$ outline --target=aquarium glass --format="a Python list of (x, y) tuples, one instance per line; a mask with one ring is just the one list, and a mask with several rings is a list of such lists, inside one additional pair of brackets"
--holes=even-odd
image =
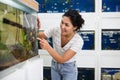
[(120, 68), (101, 68), (101, 80), (120, 80)]
[(0, 3), (0, 71), (1, 71), (12, 66), (16, 64), (24, 61), (32, 57), (37, 55), (39, 53), (37, 52), (38, 50), (36, 38), (37, 29), (36, 24), (36, 17), (34, 15), (24, 12), (23, 11), (13, 7), (7, 5), (2, 3)]
[(78, 80), (95, 80), (95, 69), (93, 68), (78, 68)]
[(92, 30), (83, 30), (79, 32), (80, 35), (83, 39), (84, 43), (82, 49), (83, 50), (94, 50), (95, 48), (95, 32)]
[(102, 12), (120, 12), (120, 0), (102, 0)]
[(43, 80), (52, 80), (51, 77), (51, 67), (44, 67), (43, 72)]
[[(95, 77), (95, 69), (93, 68), (78, 68), (78, 79), (76, 80), (96, 80), (94, 79)], [(52, 80), (51, 77), (51, 67), (44, 67), (43, 73), (44, 77), (44, 79), (42, 80)]]
[(69, 9), (75, 9), (81, 12), (95, 12), (95, 1), (93, 0), (37, 0), (35, 1), (39, 2), (40, 5), (38, 6), (40, 7), (39, 10), (40, 13), (61, 13), (65, 12)]
[(101, 43), (102, 47), (102, 50), (120, 50), (120, 30), (118, 29), (103, 29), (102, 32), (102, 41), (101, 39), (102, 43), (101, 41), (102, 45)]

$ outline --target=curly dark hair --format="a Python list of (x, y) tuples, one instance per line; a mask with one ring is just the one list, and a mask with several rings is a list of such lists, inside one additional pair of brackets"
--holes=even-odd
[(64, 16), (69, 17), (71, 22), (74, 27), (77, 27), (75, 31), (80, 31), (80, 27), (81, 29), (83, 24), (84, 24), (84, 20), (77, 10), (75, 10), (69, 9), (68, 11), (64, 13), (62, 17)]

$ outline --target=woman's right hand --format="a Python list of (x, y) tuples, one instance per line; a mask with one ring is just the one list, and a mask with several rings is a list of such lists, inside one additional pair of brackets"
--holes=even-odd
[(43, 39), (45, 38), (40, 39), (38, 38), (40, 41), (40, 47), (45, 50), (47, 50), (51, 47), (47, 40)]

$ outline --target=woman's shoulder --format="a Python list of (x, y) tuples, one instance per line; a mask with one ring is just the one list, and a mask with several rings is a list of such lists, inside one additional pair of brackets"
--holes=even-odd
[(79, 33), (76, 33), (75, 36), (76, 39), (81, 39), (82, 41), (82, 38)]
[(83, 42), (83, 38), (78, 34), (80, 33), (76, 33), (74, 38), (75, 42)]

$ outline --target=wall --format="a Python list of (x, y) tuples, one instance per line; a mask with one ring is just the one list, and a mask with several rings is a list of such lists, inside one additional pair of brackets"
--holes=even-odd
[[(120, 51), (118, 50), (113, 51), (115, 50), (101, 50), (101, 29), (120, 29), (120, 22), (119, 24), (120, 18), (120, 13), (100, 13), (98, 9), (98, 12), (94, 13), (80, 13), (83, 17), (85, 20), (85, 24), (82, 29), (83, 30), (95, 30), (95, 50), (83, 50), (78, 54), (76, 55), (77, 59), (77, 63), (78, 67), (88, 67), (95, 68), (95, 80), (101, 80), (101, 68), (104, 67), (120, 68), (120, 61), (119, 63), (120, 59)], [(39, 13), (39, 15), (41, 22), (41, 29), (45, 30), (46, 29), (53, 27), (59, 26), (61, 17), (62, 15), (62, 13), (46, 13), (42, 14), (44, 13)], [(44, 64), (42, 65), (46, 66), (50, 66), (51, 62), (50, 63), (51, 58), (49, 54), (45, 51), (43, 50), (39, 50), (40, 57), (44, 59)]]

